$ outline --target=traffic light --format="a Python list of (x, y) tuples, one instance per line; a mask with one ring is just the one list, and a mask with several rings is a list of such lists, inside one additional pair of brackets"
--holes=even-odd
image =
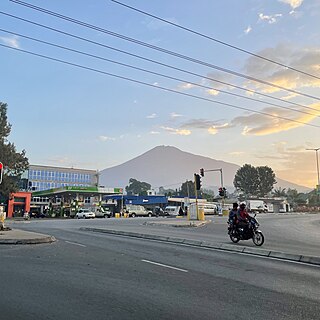
[(201, 188), (201, 179), (200, 175), (196, 174), (194, 175), (195, 179), (196, 190), (200, 190)]
[(220, 187), (219, 190), (219, 196), (223, 197), (227, 197), (226, 196), (227, 191), (225, 187)]
[(0, 163), (0, 184), (2, 182), (3, 170), (3, 165), (1, 161)]
[(204, 176), (204, 169), (202, 167), (200, 170), (200, 174), (203, 178)]

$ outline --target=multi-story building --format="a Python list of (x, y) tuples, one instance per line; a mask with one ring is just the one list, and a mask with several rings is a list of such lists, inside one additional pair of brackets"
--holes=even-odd
[(17, 216), (22, 216), (24, 212), (30, 212), (31, 207), (39, 207), (40, 204), (43, 211), (44, 206), (48, 205), (49, 201), (49, 197), (32, 197), (31, 192), (38, 192), (52, 189), (68, 187), (98, 187), (99, 181), (98, 171), (94, 170), (80, 169), (62, 167), (58, 167), (39, 165), (29, 165), (29, 169), (23, 174), (21, 184), (21, 192), (12, 195), (8, 203), (8, 217)]
[(94, 170), (81, 169), (69, 168), (57, 167), (38, 165), (30, 165), (28, 172), (28, 189), (31, 191), (40, 191), (68, 186), (98, 186), (98, 171)]

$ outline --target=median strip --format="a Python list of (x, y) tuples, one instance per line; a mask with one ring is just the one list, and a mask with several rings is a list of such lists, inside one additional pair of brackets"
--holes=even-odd
[(113, 230), (83, 227), (79, 230), (85, 231), (110, 234), (145, 239), (153, 240), (170, 243), (174, 243), (182, 245), (188, 245), (216, 250), (234, 252), (253, 255), (263, 257), (268, 257), (286, 261), (291, 261), (298, 262), (306, 264), (315, 265), (320, 265), (320, 257), (312, 256), (306, 256), (295, 254), (285, 253), (272, 250), (267, 250), (259, 248), (248, 247), (229, 244), (218, 243), (213, 243), (206, 241), (187, 239), (172, 237), (158, 236), (160, 235), (145, 234), (130, 232)]

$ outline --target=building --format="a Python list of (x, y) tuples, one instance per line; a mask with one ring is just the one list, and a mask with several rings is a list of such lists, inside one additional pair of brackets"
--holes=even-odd
[(30, 211), (36, 215), (49, 211), (50, 216), (75, 216), (78, 209), (85, 207), (101, 207), (103, 197), (107, 195), (118, 195), (123, 193), (123, 188), (109, 188), (93, 186), (66, 186), (62, 187), (40, 191), (36, 191), (32, 193), (32, 202), (30, 206)]
[[(18, 216), (23, 216), (24, 212), (29, 212), (42, 213), (49, 205), (52, 200), (53, 192), (49, 190), (60, 189), (62, 193), (64, 193), (64, 188), (69, 187), (76, 188), (72, 191), (87, 187), (93, 187), (97, 188), (99, 183), (99, 175), (97, 170), (80, 169), (63, 167), (36, 165), (29, 165), (29, 169), (21, 176), (20, 192), (12, 194), (8, 203), (7, 216), (9, 217)], [(98, 190), (94, 190), (95, 195), (99, 194)], [(54, 200), (60, 200), (55, 195)], [(70, 194), (74, 194), (74, 192), (69, 192)], [(102, 194), (106, 194), (104, 191)]]
[(28, 190), (33, 191), (41, 191), (51, 189), (64, 187), (69, 186), (75, 186), (79, 187), (86, 186), (98, 186), (98, 171), (94, 170), (80, 169), (61, 167), (46, 166), (38, 165), (30, 165), (27, 174), (28, 186)]

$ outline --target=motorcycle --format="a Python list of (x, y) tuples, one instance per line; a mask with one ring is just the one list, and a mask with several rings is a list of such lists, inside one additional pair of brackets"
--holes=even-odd
[(253, 218), (252, 216), (250, 219), (247, 227), (237, 227), (232, 225), (228, 222), (229, 226), (228, 229), (228, 233), (232, 242), (236, 243), (240, 241), (241, 240), (247, 240), (252, 239), (254, 244), (257, 246), (262, 246), (264, 242), (264, 236), (262, 232), (257, 228), (259, 228), (259, 224), (256, 218), (256, 213)]

